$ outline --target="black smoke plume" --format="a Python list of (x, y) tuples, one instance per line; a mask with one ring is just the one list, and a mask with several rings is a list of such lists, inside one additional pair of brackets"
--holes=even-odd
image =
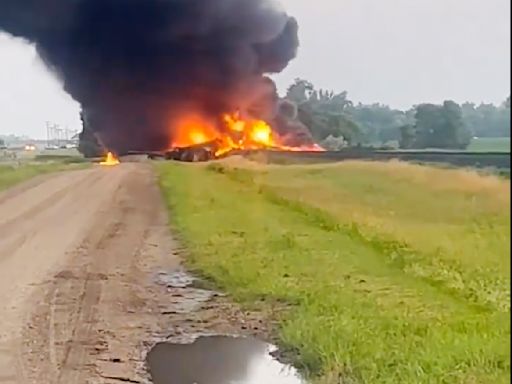
[[(223, 113), (237, 110), (248, 110), (259, 101), (270, 83), (264, 74), (281, 72), (295, 56), (298, 46), (298, 23), (270, 0), (0, 0), (0, 29), (34, 43), (39, 54), (49, 68), (57, 74), (69, 94), (81, 104), (88, 125), (107, 147), (121, 152), (128, 150), (166, 150), (172, 139), (173, 125), (180, 116), (189, 111), (194, 111), (214, 121)], [(270, 109), (277, 110), (277, 102)], [(268, 107), (263, 113), (270, 114)]]

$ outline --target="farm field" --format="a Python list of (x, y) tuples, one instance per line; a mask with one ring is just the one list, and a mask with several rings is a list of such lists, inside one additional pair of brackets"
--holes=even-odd
[(471, 143), (467, 149), (468, 151), (489, 152), (510, 152), (511, 148), (511, 143), (509, 137), (504, 137), (502, 138), (483, 138), (473, 139)]
[(0, 191), (20, 182), (24, 181), (38, 175), (57, 171), (72, 170), (86, 167), (89, 161), (85, 159), (74, 149), (62, 149), (51, 151), (47, 150), (35, 151), (18, 151), (13, 158), (9, 156), (15, 152), (9, 151), (0, 152)]
[(76, 164), (60, 161), (56, 162), (52, 161), (53, 162), (29, 163), (18, 165), (6, 165), (0, 164), (0, 191), (1, 191), (18, 183), (22, 182), (38, 175), (52, 172), (77, 169), (84, 167), (84, 164)]
[(275, 312), (277, 344), (293, 357), (294, 363), (318, 383), (346, 383), (507, 383), (510, 378), (510, 181), (491, 176), (484, 176), (468, 170), (442, 169), (398, 162), (371, 162), (353, 161), (320, 165), (267, 165), (235, 157), (209, 164), (160, 163), (155, 165), (173, 223), (188, 253), (186, 262), (193, 271), (210, 280), (249, 309), (286, 308)]
[[(470, 144), (465, 151), (472, 152), (510, 152), (511, 146), (511, 142), (510, 137), (483, 138), (473, 138)], [(386, 145), (391, 147), (397, 150), (399, 149), (399, 141), (390, 141), (385, 143), (376, 143), (377, 146)], [(430, 148), (429, 151), (436, 150), (440, 150), (435, 148)]]

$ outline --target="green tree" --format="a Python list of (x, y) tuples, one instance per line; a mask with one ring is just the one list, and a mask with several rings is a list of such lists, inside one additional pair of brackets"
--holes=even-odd
[[(401, 146), (404, 148), (440, 148), (463, 149), (467, 147), (471, 140), (471, 134), (465, 125), (462, 116), (462, 108), (455, 102), (448, 100), (441, 105), (429, 104), (421, 104), (416, 107), (415, 120), (415, 124), (413, 130), (406, 126), (401, 127)], [(414, 138), (410, 137), (414, 134)]]
[(361, 136), (359, 127), (350, 117), (345, 111), (352, 106), (352, 102), (347, 98), (347, 92), (335, 93), (331, 91), (321, 89), (317, 90), (309, 81), (301, 79), (296, 79), (294, 83), (288, 89), (286, 98), (297, 105), (297, 119), (308, 128), (317, 142), (323, 142), (326, 138), (330, 137), (330, 142), (343, 143), (351, 145), (360, 140)]
[(414, 147), (416, 138), (416, 134), (414, 126), (410, 124), (405, 124), (407, 125), (404, 125), (399, 128), (400, 134), (399, 146), (403, 149), (410, 149)]
[(469, 102), (462, 104), (462, 110), (463, 120), (473, 136), (482, 137), (510, 137), (510, 97), (509, 97), (498, 106), (483, 103), (477, 106), (473, 103), (469, 103)]
[(391, 141), (399, 140), (400, 136), (400, 127), (408, 123), (413, 122), (405, 112), (396, 109), (392, 109), (388, 106), (377, 103), (367, 105), (359, 103), (355, 106), (352, 106), (347, 109), (347, 112), (350, 116), (361, 128), (365, 142), (370, 143), (385, 143)]
[(462, 118), (462, 111), (460, 106), (453, 101), (448, 100), (443, 103), (442, 110), (442, 125), (439, 134), (439, 141), (438, 145), (441, 147), (452, 148), (457, 148), (464, 149), (469, 145), (471, 137), (468, 134)]

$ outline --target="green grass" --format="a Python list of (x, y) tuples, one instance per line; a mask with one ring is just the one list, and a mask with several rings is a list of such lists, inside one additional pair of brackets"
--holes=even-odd
[(81, 168), (85, 166), (85, 164), (72, 164), (65, 162), (47, 162), (49, 163), (33, 164), (24, 164), (17, 166), (0, 164), (0, 191), (38, 175), (46, 173)]
[(510, 381), (510, 287), (510, 181), (466, 171), (439, 169), (395, 162), (385, 163), (346, 162), (341, 164), (298, 166), (263, 165), (241, 160), (229, 160), (207, 165), (157, 164), (161, 186), (170, 209), (172, 221), (189, 252), (187, 263), (193, 270), (210, 279), (244, 305), (265, 310), (279, 303), (288, 303), (287, 310), (276, 315), (278, 343), (283, 348), (294, 353), (296, 365), (318, 382), (335, 383), (374, 383), (505, 383)]
[(483, 138), (473, 139), (471, 143), (467, 149), (468, 151), (487, 152), (487, 151), (492, 152), (510, 152), (511, 148), (511, 144), (510, 137), (504, 137), (502, 138)]
[(58, 162), (66, 164), (72, 164), (89, 163), (89, 160), (85, 158), (80, 156), (68, 155), (61, 155), (45, 154), (35, 155), (34, 161), (41, 162)]

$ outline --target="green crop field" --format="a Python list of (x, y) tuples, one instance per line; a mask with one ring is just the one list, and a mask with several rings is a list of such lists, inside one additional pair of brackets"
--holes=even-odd
[(172, 215), (172, 225), (176, 227), (189, 254), (186, 261), (192, 270), (213, 281), (242, 305), (262, 309), (285, 302), (287, 310), (279, 312), (276, 333), (278, 345), (295, 356), (295, 364), (317, 383), (510, 383), (510, 181), (463, 170), (441, 169), (396, 162), (383, 163), (349, 162), (325, 165), (266, 165), (233, 158), (207, 165), (163, 163), (157, 165), (162, 189)]
[(511, 148), (511, 144), (510, 137), (504, 137), (502, 138), (483, 138), (473, 139), (471, 143), (467, 149), (468, 151), (489, 152), (510, 152)]

